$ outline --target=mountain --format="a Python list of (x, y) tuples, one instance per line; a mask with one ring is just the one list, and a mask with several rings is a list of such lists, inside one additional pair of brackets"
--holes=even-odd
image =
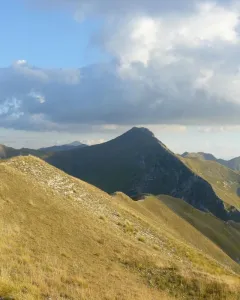
[(237, 157), (230, 160), (218, 159), (214, 156), (212, 154), (201, 152), (194, 153), (184, 152), (181, 156), (185, 158), (196, 158), (204, 160), (208, 160), (215, 161), (227, 167), (236, 171), (240, 171), (240, 157)]
[(190, 152), (184, 152), (182, 155), (182, 157), (187, 158), (196, 158), (200, 159), (207, 160), (217, 161), (216, 157), (209, 153), (200, 152), (194, 153), (195, 152), (188, 153)]
[(207, 160), (200, 159), (195, 157), (186, 157), (181, 159), (190, 169), (210, 183), (213, 189), (219, 198), (223, 199), (226, 208), (233, 206), (240, 210), (240, 173), (234, 171), (222, 165), (215, 161)]
[(226, 161), (225, 161), (221, 159), (218, 160), (218, 162), (236, 171), (240, 171), (240, 157), (237, 157), (230, 160)]
[(45, 152), (40, 150), (29, 149), (27, 148), (15, 149), (11, 147), (6, 147), (8, 146), (2, 145), (0, 143), (0, 159), (4, 159), (13, 157), (17, 156), (21, 156), (32, 155), (39, 157), (43, 157), (45, 156)]
[(57, 145), (49, 147), (41, 148), (38, 150), (45, 152), (57, 152), (69, 150), (77, 148), (87, 147), (88, 145), (80, 143), (81, 142), (75, 141), (74, 142), (67, 144), (61, 145)]
[(146, 128), (137, 128), (135, 127), (130, 130), (119, 137), (106, 143), (92, 146), (86, 148), (76, 149), (59, 153), (55, 153), (46, 158), (46, 161), (71, 175), (86, 181), (100, 188), (109, 193), (117, 191), (121, 191), (133, 198), (137, 199), (145, 194), (152, 194), (156, 195), (163, 194), (170, 195), (184, 200), (196, 208), (205, 211), (209, 211), (214, 215), (224, 220), (233, 220), (240, 221), (240, 213), (235, 207), (225, 208), (224, 203), (221, 198), (217, 196), (212, 187), (206, 180), (199, 176), (194, 172), (162, 143)]
[[(221, 233), (223, 223), (207, 213), (205, 225), (198, 214), (205, 214), (195, 210), (191, 213), (194, 219), (192, 223), (200, 219), (200, 231), (184, 218), (181, 217), (174, 204), (181, 207), (186, 202), (175, 198), (168, 199), (164, 196), (144, 198), (144, 201), (133, 201), (121, 192), (111, 196), (93, 186), (66, 174), (38, 158), (30, 156), (22, 156), (0, 161), (0, 175), (1, 179), (0, 192), (0, 261), (1, 265), (0, 284), (0, 299), (75, 299), (92, 300), (97, 299), (148, 300), (157, 299), (170, 300), (215, 299), (222, 300), (227, 299), (238, 300), (240, 291), (240, 266), (235, 261), (239, 256), (238, 224), (231, 222), (234, 229), (227, 228), (232, 235), (225, 250), (214, 241), (220, 238), (223, 242), (228, 231)], [(204, 236), (204, 224), (206, 230), (210, 226), (208, 237)], [(235, 235), (235, 249), (233, 243)]]
[(38, 157), (44, 158), (49, 154), (47, 153), (64, 151), (74, 149), (85, 147), (89, 146), (76, 141), (69, 144), (62, 145), (49, 147), (43, 148), (38, 149), (38, 150), (26, 148), (17, 149), (0, 144), (0, 159), (4, 159), (13, 157), (18, 156), (23, 156), (32, 155)]

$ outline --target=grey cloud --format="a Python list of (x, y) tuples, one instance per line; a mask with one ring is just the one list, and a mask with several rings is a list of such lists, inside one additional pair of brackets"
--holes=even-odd
[[(167, 77), (173, 72), (180, 74), (181, 65), (169, 69), (165, 68), (154, 70), (151, 66), (147, 68), (137, 63), (135, 67), (145, 76), (141, 79), (135, 78), (122, 78), (118, 73), (118, 65), (113, 63), (106, 65), (94, 65), (81, 69), (81, 80), (75, 84), (67, 82), (57, 82), (52, 79), (46, 82), (34, 77), (30, 80), (25, 76), (16, 75), (12, 67), (7, 69), (0, 69), (0, 84), (5, 87), (0, 93), (0, 115), (3, 110), (0, 121), (0, 126), (8, 128), (31, 130), (55, 130), (70, 131), (82, 128), (88, 128), (93, 125), (110, 124), (128, 125), (141, 124), (240, 124), (240, 103), (232, 103), (224, 99), (215, 98), (208, 95), (206, 91), (192, 88), (191, 79), (194, 74), (194, 70), (184, 77), (179, 76), (172, 79)], [(31, 95), (31, 91), (35, 91), (36, 95), (42, 95), (46, 102), (40, 101)], [(16, 99), (12, 103), (5, 99)], [(6, 72), (8, 76), (4, 76)]]
[[(19, 129), (72, 131), (87, 130), (93, 126), (108, 124), (128, 125), (149, 124), (192, 124), (196, 125), (225, 124), (240, 124), (240, 105), (239, 38), (236, 34), (235, 25), (240, 23), (237, 20), (238, 11), (212, 7), (211, 11), (197, 10), (197, 5), (204, 1), (184, 0), (180, 1), (150, 0), (115, 1), (109, 0), (52, 0), (51, 5), (59, 8), (58, 4), (66, 5), (74, 12), (80, 11), (86, 15), (97, 14), (107, 16), (111, 26), (98, 37), (98, 44), (114, 58), (110, 63), (94, 65), (74, 70), (48, 70), (30, 66), (24, 61), (18, 61), (8, 68), (0, 69), (0, 126)], [(216, 3), (230, 7), (230, 1), (216, 1)], [(121, 20), (111, 22), (111, 17), (120, 16)], [(8, 101), (17, 101), (15, 106)], [(129, 24), (129, 13), (132, 19)], [(171, 12), (171, 18), (166, 14)], [(217, 26), (221, 22), (221, 27)]]

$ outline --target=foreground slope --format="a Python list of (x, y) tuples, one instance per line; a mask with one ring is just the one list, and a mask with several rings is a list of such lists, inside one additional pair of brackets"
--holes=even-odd
[[(65, 174), (37, 158), (29, 157), (18, 157), (0, 163), (0, 232), (1, 236), (0, 247), (0, 298), (12, 297), (18, 299), (160, 299), (239, 299), (240, 286), (239, 277), (240, 270), (238, 265), (218, 247), (188, 223), (163, 205), (157, 217), (155, 209), (146, 214), (136, 207), (140, 203), (131, 201), (128, 197), (121, 194), (113, 197), (86, 183)], [(185, 228), (185, 234), (178, 232), (178, 228)]]
[(208, 182), (196, 174), (162, 143), (147, 129), (143, 128), (133, 128), (121, 136), (106, 143), (85, 148), (53, 154), (45, 160), (70, 174), (97, 186), (107, 192), (112, 193), (118, 190), (123, 192), (132, 197), (137, 197), (143, 194), (166, 194), (181, 198), (195, 207), (204, 211), (209, 211), (218, 217), (225, 220), (231, 219), (240, 221), (240, 212), (236, 210), (229, 211), (225, 209), (222, 199), (217, 196)]

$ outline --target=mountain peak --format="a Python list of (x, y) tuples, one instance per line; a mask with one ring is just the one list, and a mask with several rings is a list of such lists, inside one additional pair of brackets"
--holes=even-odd
[(127, 132), (128, 133), (134, 133), (147, 135), (153, 137), (155, 137), (153, 133), (154, 132), (151, 132), (148, 128), (142, 127), (134, 127)]
[(129, 131), (126, 132), (121, 136), (116, 139), (123, 138), (123, 137), (125, 138), (129, 141), (137, 141), (143, 144), (159, 145), (166, 150), (169, 151), (169, 150), (164, 143), (163, 143), (156, 137), (155, 136), (153, 132), (148, 129), (144, 127), (134, 127), (129, 130)]
[(134, 127), (132, 128), (115, 139), (119, 140), (120, 137), (121, 141), (123, 138), (127, 140), (128, 142), (135, 141), (140, 141), (138, 142), (144, 143), (155, 142), (153, 143), (159, 142), (158, 140), (150, 130), (146, 128), (142, 127)]

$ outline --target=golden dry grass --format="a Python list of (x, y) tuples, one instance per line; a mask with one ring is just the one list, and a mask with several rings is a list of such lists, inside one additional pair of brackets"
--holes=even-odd
[[(239, 268), (227, 255), (184, 220), (179, 217), (164, 205), (158, 211), (153, 207), (147, 207), (132, 201), (122, 194), (112, 197), (92, 186), (69, 176), (40, 160), (32, 157), (20, 157), (0, 162), (0, 297), (26, 300), (33, 299), (107, 299), (111, 300), (134, 299), (146, 300), (165, 299), (239, 299)], [(189, 233), (184, 235), (177, 229), (182, 225)], [(196, 238), (200, 241), (200, 246), (197, 245)]]

